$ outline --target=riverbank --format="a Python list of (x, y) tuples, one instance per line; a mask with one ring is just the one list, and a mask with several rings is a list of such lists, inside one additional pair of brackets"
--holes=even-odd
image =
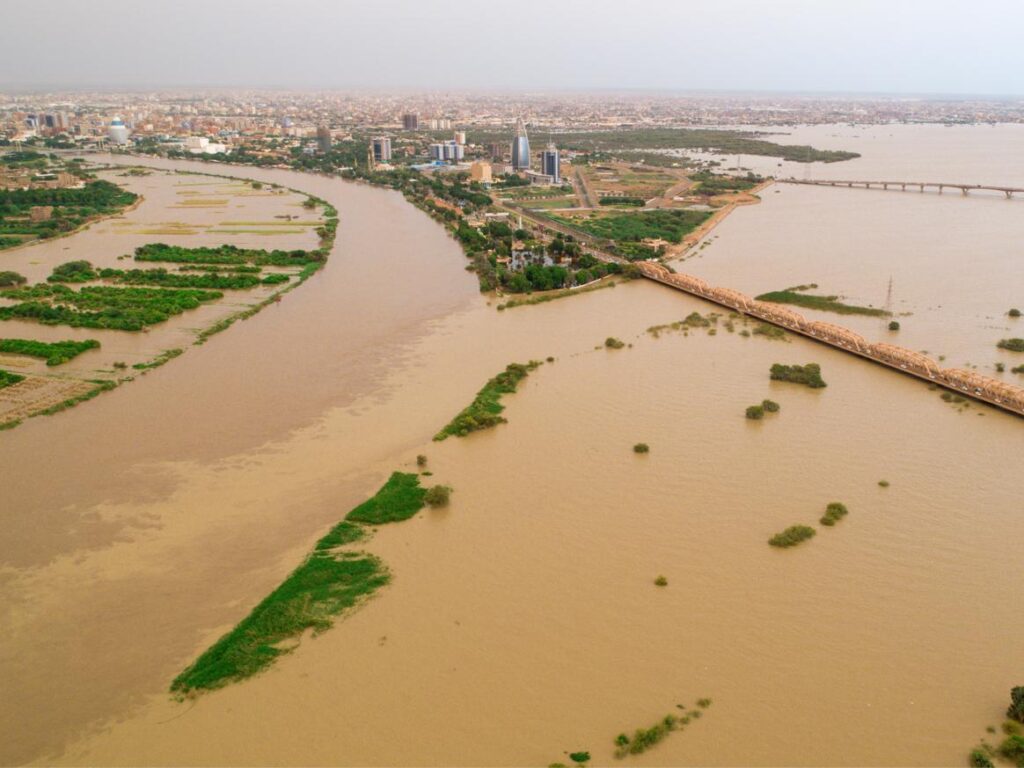
[(723, 221), (736, 209), (743, 206), (756, 205), (762, 202), (759, 194), (775, 183), (771, 178), (760, 183), (748, 192), (729, 196), (729, 201), (720, 208), (714, 210), (710, 218), (684, 237), (679, 244), (668, 246), (662, 260), (668, 262), (675, 260), (685, 260), (689, 251), (700, 243)]

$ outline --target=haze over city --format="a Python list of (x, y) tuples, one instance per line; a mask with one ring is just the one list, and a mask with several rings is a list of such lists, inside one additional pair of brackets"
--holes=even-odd
[(1024, 10), (1016, 0), (829, 0), (736, 0), (724, 4), (692, 0), (655, 0), (636, 5), (606, 0), (483, 2), (385, 0), (373, 3), (314, 0), (290, 7), (269, 0), (208, 2), (185, 0), (157, 12), (151, 4), (97, 0), (84, 4), (64, 0), (46, 3), (7, 3), (0, 31), (0, 88), (101, 88), (228, 87), (463, 90), (490, 89), (525, 91), (580, 89), (706, 90), (1019, 95), (1024, 64)]

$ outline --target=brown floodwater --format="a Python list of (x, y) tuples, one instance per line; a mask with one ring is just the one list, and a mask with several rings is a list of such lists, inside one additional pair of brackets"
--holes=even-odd
[[(714, 307), (652, 283), (635, 282), (543, 305), (497, 312), (479, 294), (457, 246), (439, 226), (391, 192), (287, 171), (238, 172), (311, 192), (337, 206), (342, 222), (328, 267), (283, 301), (140, 380), (53, 419), (36, 419), (0, 437), (4, 536), (0, 546), (1, 761), (94, 764), (548, 765), (584, 748), (601, 764), (612, 763), (612, 739), (706, 696), (715, 701), (703, 718), (630, 763), (645, 765), (953, 765), (1001, 718), (1010, 685), (1019, 684), (1024, 617), (1015, 569), (1021, 535), (1021, 419), (981, 406), (954, 410), (922, 383), (805, 340), (775, 341), (719, 330), (649, 336), (644, 329)], [(168, 681), (287, 575), (319, 535), (418, 453), (427, 453), (435, 479), (455, 487), (451, 507), (380, 529), (368, 546), (391, 566), (395, 581), (361, 609), (256, 678), (182, 704), (169, 700)], [(509, 425), (434, 445), (429, 438), (509, 361), (552, 356), (508, 401)], [(850, 516), (795, 550), (772, 550), (766, 538), (794, 522), (812, 524), (835, 499), (848, 504)], [(767, 380), (772, 362), (819, 362), (830, 387), (817, 392)], [(730, 227), (769, 204), (737, 211), (697, 263), (709, 268), (730, 242)], [(759, 424), (743, 419), (743, 408), (770, 396), (783, 410)], [(600, 345), (611, 334), (633, 345), (613, 352)], [(631, 452), (638, 440), (651, 444), (649, 456)]]

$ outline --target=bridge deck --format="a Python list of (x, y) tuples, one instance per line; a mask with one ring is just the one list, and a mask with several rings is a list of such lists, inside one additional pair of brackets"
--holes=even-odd
[(799, 313), (786, 307), (755, 300), (731, 289), (713, 287), (696, 277), (671, 272), (663, 265), (652, 262), (639, 262), (638, 266), (645, 277), (743, 314), (796, 333), (812, 340), (866, 359), (889, 368), (997, 407), (1015, 415), (1024, 417), (1024, 388), (970, 371), (940, 368), (937, 362), (919, 353), (888, 344), (872, 344), (848, 329), (828, 323), (807, 320)]

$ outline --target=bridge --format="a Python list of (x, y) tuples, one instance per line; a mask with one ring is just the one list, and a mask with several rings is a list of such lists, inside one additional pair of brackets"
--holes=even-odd
[(731, 310), (763, 321), (848, 353), (856, 355), (955, 392), (992, 405), (1024, 418), (1024, 388), (968, 370), (940, 368), (937, 362), (923, 354), (890, 344), (870, 343), (858, 334), (844, 327), (824, 322), (807, 320), (802, 314), (777, 304), (755, 300), (733, 289), (712, 286), (697, 277), (672, 272), (662, 264), (646, 261), (636, 263), (640, 271), (647, 278), (717, 304)]
[(775, 179), (778, 183), (839, 187), (889, 190), (898, 188), (902, 191), (917, 189), (920, 193), (929, 190), (937, 190), (941, 195), (946, 188), (960, 190), (963, 195), (968, 195), (970, 191), (986, 191), (1003, 193), (1007, 199), (1011, 199), (1015, 193), (1024, 193), (1024, 188), (992, 185), (952, 183), (948, 182), (892, 181), (848, 180), (801, 180), (793, 178), (786, 179)]

